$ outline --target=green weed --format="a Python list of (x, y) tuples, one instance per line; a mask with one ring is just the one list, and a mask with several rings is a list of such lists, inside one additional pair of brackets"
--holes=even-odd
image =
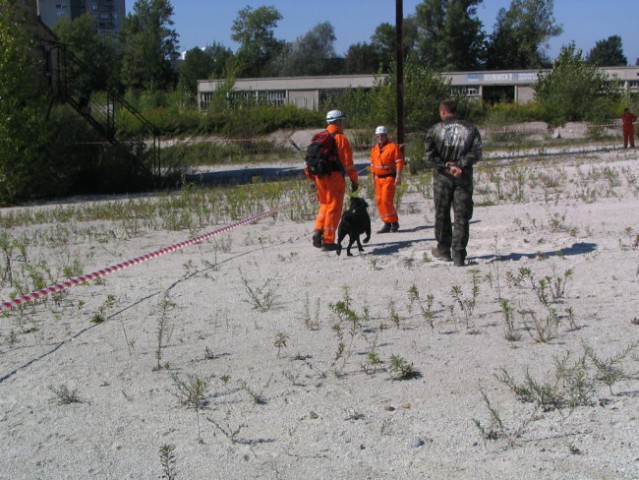
[(58, 404), (62, 405), (66, 405), (74, 403), (79, 403), (80, 401), (78, 394), (76, 389), (71, 390), (65, 384), (61, 384), (63, 385), (57, 386), (51, 385), (47, 388), (54, 394)]
[(248, 299), (244, 301), (248, 303), (255, 309), (261, 312), (266, 312), (279, 306), (279, 296), (277, 292), (278, 285), (273, 283), (273, 279), (267, 279), (262, 286), (252, 286), (247, 278), (243, 275), (241, 269), (240, 272), (241, 279), (248, 297)]
[(390, 358), (389, 366), (389, 370), (391, 377), (395, 380), (406, 380), (418, 377), (420, 373), (414, 368), (413, 363), (410, 363), (402, 357), (398, 355), (393, 354)]
[(175, 451), (175, 445), (171, 444), (165, 444), (160, 447), (159, 453), (160, 455), (160, 461), (162, 469), (162, 473), (159, 478), (166, 480), (177, 480), (177, 475), (175, 467), (176, 462)]

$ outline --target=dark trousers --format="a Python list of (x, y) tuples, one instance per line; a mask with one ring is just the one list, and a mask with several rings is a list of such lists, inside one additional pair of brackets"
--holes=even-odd
[[(466, 249), (469, 239), (469, 223), (473, 213), (473, 202), (472, 198), (473, 188), (472, 172), (467, 171), (459, 179), (435, 171), (433, 179), (433, 188), (435, 211), (435, 236), (438, 243), (437, 248), (444, 253), (450, 251), (453, 256), (458, 256), (465, 260), (467, 254)], [(451, 222), (451, 208), (453, 213), (453, 219)]]

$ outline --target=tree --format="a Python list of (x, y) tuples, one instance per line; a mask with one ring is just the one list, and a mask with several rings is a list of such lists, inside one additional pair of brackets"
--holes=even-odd
[(215, 43), (202, 49), (198, 47), (189, 50), (185, 53), (184, 60), (179, 69), (179, 83), (186, 86), (189, 92), (193, 94), (197, 93), (197, 80), (213, 78), (219, 78), (222, 74), (226, 65), (233, 57), (232, 51), (218, 43)]
[(581, 50), (575, 48), (574, 42), (562, 49), (550, 73), (544, 74), (540, 72), (538, 82), (534, 85), (536, 99), (542, 107), (547, 121), (554, 125), (562, 125), (570, 121), (600, 121), (605, 119), (606, 113), (610, 111), (607, 104), (614, 96), (604, 74), (596, 67), (583, 59)]
[(296, 39), (294, 43), (288, 45), (283, 49), (278, 57), (274, 61), (274, 69), (280, 76), (292, 76), (321, 75), (330, 73), (331, 69), (331, 60), (336, 58), (334, 43), (336, 39), (333, 27), (329, 22), (323, 22), (318, 24), (314, 27), (306, 34)]
[(629, 63), (623, 53), (622, 41), (621, 37), (617, 35), (613, 35), (604, 40), (596, 42), (595, 46), (587, 55), (586, 59), (590, 64), (601, 67), (608, 66), (625, 66)]
[(350, 74), (372, 74), (378, 71), (382, 62), (377, 49), (372, 44), (363, 42), (350, 45), (345, 57), (344, 68), (345, 73)]
[(21, 198), (21, 189), (30, 179), (28, 163), (31, 157), (30, 151), (37, 138), (37, 117), (32, 107), (39, 96), (38, 89), (34, 84), (34, 79), (38, 78), (37, 74), (38, 62), (34, 59), (35, 44), (27, 35), (23, 22), (16, 22), (17, 12), (14, 0), (0, 0), (0, 43), (2, 50), (0, 57), (0, 204), (5, 204)]
[(554, 0), (512, 0), (509, 9), (500, 9), (493, 31), (489, 38), (486, 51), (486, 68), (491, 69), (533, 69), (545, 67), (551, 63), (542, 47), (549, 39), (562, 33), (561, 26), (556, 25), (553, 14)]
[(99, 35), (94, 25), (94, 18), (89, 14), (85, 14), (73, 20), (65, 17), (56, 24), (54, 31), (61, 42), (68, 45), (70, 52), (84, 64), (89, 67), (90, 71), (80, 70), (69, 72), (76, 79), (75, 84), (83, 83), (87, 91), (83, 94), (88, 97), (92, 91), (105, 91), (107, 87), (116, 83), (119, 70), (119, 63), (118, 46), (112, 36)]
[(431, 68), (448, 71), (461, 70), (475, 70), (483, 64), (485, 36), (481, 22), (477, 17), (477, 6), (481, 4), (484, 0), (423, 0), (416, 8), (417, 38), (417, 59)]
[(185, 53), (184, 60), (179, 69), (179, 84), (185, 85), (189, 92), (196, 93), (197, 89), (197, 79), (208, 79), (213, 69), (213, 60), (205, 51), (198, 47), (189, 50)]
[(15, 0), (0, 0), (0, 43), (2, 50), (0, 57), (0, 204), (8, 204), (55, 194), (59, 195), (67, 193), (64, 189), (73, 181), (74, 165), (77, 155), (67, 148), (81, 129), (77, 124), (73, 124), (73, 117), (58, 121), (47, 121), (47, 108), (51, 104), (52, 94), (43, 74), (42, 55), (39, 44), (30, 36), (32, 31), (26, 20), (19, 15)]
[(209, 78), (219, 78), (223, 77), (228, 64), (234, 59), (234, 55), (231, 49), (226, 47), (219, 43), (215, 42), (214, 43), (205, 47), (204, 52), (212, 59), (212, 68), (209, 74)]
[(174, 29), (170, 28), (173, 24), (173, 8), (169, 0), (137, 0), (133, 8), (133, 13), (126, 18), (122, 32), (122, 36), (124, 48), (122, 70), (122, 80), (125, 86), (134, 90), (144, 89), (152, 91), (167, 89), (171, 88), (175, 82), (175, 73), (173, 69), (173, 64), (179, 57), (179, 46), (178, 35)]
[(241, 70), (241, 76), (255, 77), (268, 75), (271, 71), (269, 67), (270, 62), (279, 54), (285, 43), (275, 38), (274, 31), (278, 21), (282, 19), (280, 12), (272, 6), (263, 6), (253, 10), (249, 5), (238, 12), (238, 17), (233, 21), (231, 39), (240, 44), (236, 54)]
[[(438, 109), (439, 102), (450, 95), (450, 82), (433, 69), (408, 60), (404, 65), (404, 81), (405, 123), (407, 130), (425, 130), (439, 120)], [(386, 98), (391, 100), (392, 105), (386, 105), (377, 112), (379, 116), (384, 114), (392, 116), (394, 120), (389, 122), (390, 118), (386, 121), (396, 126), (396, 83), (395, 64), (392, 64), (391, 74), (387, 78), (387, 85)]]
[[(394, 24), (386, 23), (382, 23), (376, 27), (375, 33), (371, 36), (371, 44), (374, 49), (379, 60), (382, 64), (382, 68), (383, 72), (388, 72), (392, 63), (396, 61), (396, 45), (397, 41), (396, 34), (396, 28)], [(411, 16), (403, 20), (403, 30), (402, 35), (404, 56), (407, 57), (411, 55), (414, 50), (417, 38), (417, 25), (415, 17)]]
[(377, 56), (384, 65), (384, 71), (388, 71), (389, 66), (396, 60), (396, 28), (394, 24), (384, 22), (376, 27), (374, 34), (371, 37), (371, 45), (375, 51)]

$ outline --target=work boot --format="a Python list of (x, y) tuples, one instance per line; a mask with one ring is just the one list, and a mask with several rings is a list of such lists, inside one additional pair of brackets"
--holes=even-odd
[(447, 251), (443, 251), (436, 247), (431, 248), (431, 254), (437, 259), (449, 262), (453, 260), (450, 254), (451, 253)]
[(383, 227), (379, 230), (376, 232), (379, 234), (387, 233), (391, 232), (391, 223), (384, 222), (384, 223)]
[(334, 243), (325, 243), (322, 247), (322, 251), (336, 251), (339, 249), (339, 245), (338, 245)]
[(312, 238), (312, 242), (313, 246), (317, 248), (321, 248), (322, 246), (322, 231), (320, 230), (316, 230), (313, 234)]
[(393, 233), (397, 232), (399, 229), (399, 223), (397, 222), (393, 222), (395, 223), (392, 223), (390, 228), (390, 232)]
[(465, 256), (461, 254), (457, 253), (454, 253), (452, 257), (453, 263), (456, 266), (461, 267), (466, 266), (465, 260)]

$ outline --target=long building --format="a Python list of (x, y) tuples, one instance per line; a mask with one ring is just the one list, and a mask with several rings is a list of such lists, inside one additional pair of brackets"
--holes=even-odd
[[(346, 90), (357, 88), (370, 89), (378, 82), (384, 79), (383, 75), (339, 75), (335, 76), (252, 78), (237, 79), (231, 93), (231, 97), (250, 99), (260, 102), (272, 104), (289, 104), (317, 111), (324, 99), (330, 96), (338, 95)], [(534, 85), (538, 80), (540, 72), (536, 70), (513, 70), (509, 71), (452, 72), (441, 73), (444, 79), (450, 81), (451, 93), (459, 93), (488, 102), (509, 101), (519, 103), (527, 103), (534, 99)], [(639, 94), (639, 67), (607, 67), (601, 69), (611, 82), (618, 82), (619, 88), (630, 93)], [(207, 109), (210, 102), (217, 88), (226, 82), (225, 80), (198, 80), (198, 101), (200, 109)], [(541, 71), (542, 75), (550, 70)]]
[(88, 12), (94, 19), (94, 24), (97, 32), (106, 35), (117, 35), (122, 28), (126, 14), (125, 5), (125, 0), (37, 0), (38, 12), (42, 20), (49, 28), (53, 29), (57, 23), (63, 18), (75, 19)]

